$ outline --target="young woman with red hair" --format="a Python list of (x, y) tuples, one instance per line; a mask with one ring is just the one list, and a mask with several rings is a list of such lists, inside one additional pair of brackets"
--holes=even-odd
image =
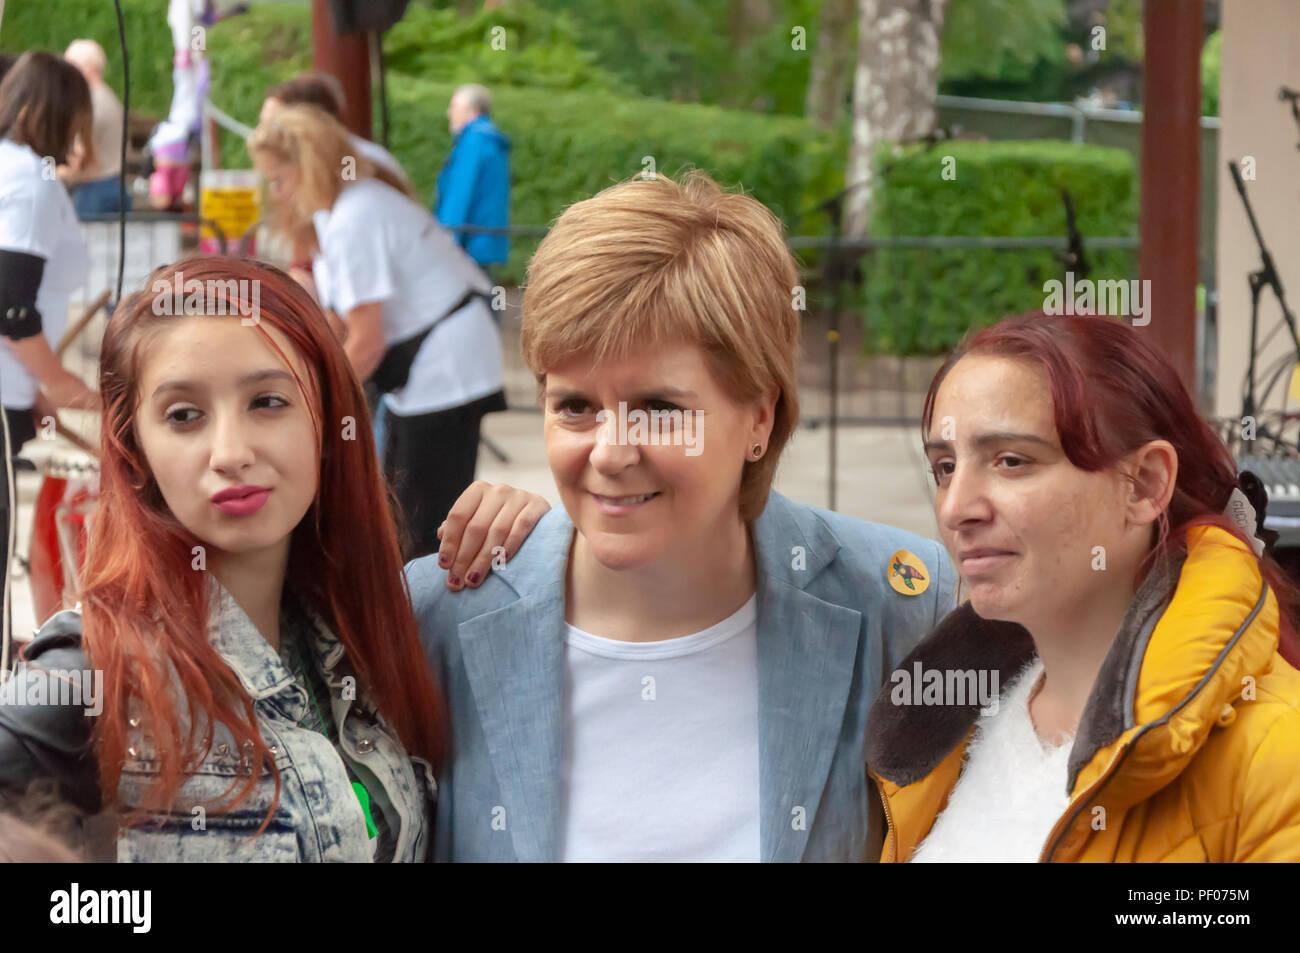
[[(0, 708), (0, 786), (13, 790), (42, 775), (60, 780), (64, 795), (89, 812), (106, 805), (122, 815), (115, 851), (118, 860), (421, 861), (427, 856), (435, 772), (444, 755), (445, 715), (418, 641), (387, 487), (380, 474), (363, 393), (321, 311), (297, 283), (275, 268), (246, 261), (204, 257), (167, 265), (115, 310), (104, 336), (100, 380), (104, 404), (100, 496), (83, 574), (80, 612), (61, 612), (48, 622), (27, 652), (42, 668), (26, 667), (4, 690), (23, 694), (44, 669), (94, 672), (93, 726), (74, 708)], [(482, 494), (482, 511), (513, 513), (527, 527), (540, 511), (521, 495)]]
[[(1300, 678), (1291, 586), (1255, 537), (1257, 517), (1231, 455), (1202, 418), (1170, 363), (1137, 330), (1107, 318), (1027, 315), (978, 332), (949, 357), (930, 387), (923, 414), (924, 441), (937, 484), (935, 506), (941, 533), (971, 596), (914, 649), (876, 699), (867, 722), (866, 760), (882, 794), (889, 827), (882, 859), (893, 861), (1300, 861)], [(992, 698), (930, 697), (899, 689), (916, 672), (939, 672), (940, 685), (954, 685), (953, 673), (977, 673), (993, 684)]]

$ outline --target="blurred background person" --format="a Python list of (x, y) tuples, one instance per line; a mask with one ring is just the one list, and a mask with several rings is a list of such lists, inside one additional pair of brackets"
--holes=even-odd
[(77, 68), (46, 52), (25, 53), (0, 81), (0, 341), (0, 408), (5, 426), (0, 431), (0, 534), (8, 541), (9, 491), (5, 460), (36, 435), (36, 423), (59, 406), (98, 409), (98, 395), (61, 364), (53, 349), (66, 325), (70, 294), (85, 282), (91, 260), (70, 199), (54, 173), (58, 165), (65, 163), (75, 137), (81, 136), (87, 161), (95, 163), (90, 90)]
[[(118, 212), (122, 207), (120, 186), (121, 154), (123, 127), (123, 106), (113, 90), (102, 78), (108, 60), (101, 45), (90, 39), (79, 39), (72, 42), (65, 51), (64, 59), (79, 70), (89, 86), (92, 104), (93, 122), (92, 136), (96, 161), (92, 166), (80, 157), (80, 148), (76, 147), (62, 178), (71, 191), (77, 217)], [(127, 194), (127, 206), (129, 211), (131, 195)]]
[[(268, 89), (260, 112), (259, 123), (269, 120), (284, 106), (309, 105), (322, 109), (342, 124), (346, 101), (342, 85), (336, 77), (324, 72), (306, 72)], [(405, 190), (414, 199), (415, 191), (398, 160), (383, 146), (358, 135), (350, 134), (351, 143), (356, 152), (388, 170), (405, 182)]]
[(266, 180), (271, 203), (286, 208), (291, 221), (312, 220), (319, 249), (316, 286), (322, 303), (334, 312), (333, 322), (359, 380), (373, 382), (389, 413), (383, 460), (408, 528), (408, 558), (437, 550), (437, 529), (457, 497), (474, 479), (482, 414), (505, 408), (501, 343), (487, 302), (489, 280), (421, 206), (409, 198), (389, 171), (353, 151), (351, 137), (341, 124), (319, 109), (295, 105), (284, 108), (258, 127), (248, 145), (255, 165)]
[(509, 222), (510, 174), (510, 139), (490, 120), (491, 99), (489, 91), (480, 84), (468, 84), (459, 87), (452, 95), (447, 112), (450, 130), (454, 138), (452, 149), (438, 178), (434, 214), (440, 223), (453, 231), (457, 243), (481, 266), (504, 264), (508, 257), (508, 241), (505, 235), (454, 231), (455, 226), (505, 227)]
[[(259, 123), (266, 122), (285, 106), (304, 105), (322, 109), (342, 125), (346, 104), (345, 94), (339, 79), (325, 72), (309, 71), (270, 88), (267, 92), (260, 111)], [(291, 243), (289, 274), (317, 295), (315, 272), (325, 267), (319, 255), (312, 223), (308, 221), (280, 237)], [(383, 146), (349, 131), (351, 146), (357, 155), (364, 156), (391, 174), (396, 185), (413, 201), (420, 201), (413, 184), (396, 158)], [(366, 392), (373, 416), (376, 444), (382, 454), (386, 436), (386, 413), (374, 386), (366, 386)]]
[(198, 136), (202, 113), (202, 106), (209, 84), (209, 65), (203, 51), (193, 47), (194, 30), (199, 21), (193, 0), (169, 0), (167, 19), (173, 39), (173, 94), (167, 118), (156, 127), (147, 145), (155, 165), (149, 181), (150, 203), (154, 209), (179, 211), (191, 172), (189, 154), (192, 142)]

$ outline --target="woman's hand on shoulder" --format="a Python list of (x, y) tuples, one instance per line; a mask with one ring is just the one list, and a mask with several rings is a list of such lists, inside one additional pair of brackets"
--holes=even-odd
[(503, 484), (494, 485), (480, 479), (471, 484), (456, 501), (437, 533), (441, 543), (438, 553), (438, 565), (448, 571), (446, 583), (449, 590), (458, 591), (466, 587), (478, 588), (491, 570), (495, 560), (507, 561), (514, 556), (550, 505), (543, 497)]

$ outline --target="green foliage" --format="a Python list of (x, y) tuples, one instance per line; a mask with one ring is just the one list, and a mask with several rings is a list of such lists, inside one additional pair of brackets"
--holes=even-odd
[[(595, 92), (504, 88), (495, 92), (494, 119), (512, 139), (511, 220), (517, 224), (548, 225), (570, 204), (641, 171), (652, 156), (656, 170), (672, 176), (689, 167), (702, 168), (729, 187), (742, 187), (788, 221), (839, 186), (845, 145), (841, 139), (820, 133), (799, 119), (766, 117), (708, 106), (674, 104)], [(452, 142), (441, 112), (454, 87), (399, 75), (391, 79), (392, 149), (406, 167), (424, 197), (432, 197), (437, 174)], [(507, 275), (520, 279), (536, 241), (515, 240)], [(801, 222), (802, 231), (817, 229), (821, 223), (811, 217)]]
[(1063, 64), (1062, 30), (1066, 24), (1065, 0), (951, 0), (946, 9), (941, 49), (940, 81), (994, 80), (1001, 83), (1024, 84), (1031, 82), (1040, 63), (1059, 69)]
[[(1064, 236), (1065, 222), (1060, 188), (1071, 191), (1079, 231), (1086, 237), (1135, 235), (1137, 216), (1136, 173), (1132, 156), (1124, 150), (1046, 140), (1023, 142), (956, 142), (928, 152), (914, 148), (900, 156), (877, 199), (874, 224), (875, 235)], [(864, 343), (869, 352), (940, 355), (956, 345), (968, 329), (985, 326), (1005, 316), (1043, 307), (1043, 283), (1064, 273), (1052, 250), (988, 250), (882, 249), (869, 256), (864, 271)], [(1135, 277), (1136, 256), (1130, 251), (1088, 252), (1092, 280)], [(944, 156), (955, 158), (955, 180), (942, 179)]]
[[(265, 4), (257, 7), (250, 13), (223, 21), (208, 31), (208, 55), (212, 64), (209, 96), (214, 104), (248, 125), (256, 125), (265, 91), (271, 86), (312, 67), (309, 8), (293, 4)], [(221, 133), (222, 164), (229, 167), (248, 167), (250, 163), (242, 141), (232, 134)]]
[(1139, 64), (1144, 61), (1144, 45), (1142, 23), (1142, 0), (1110, 0), (1105, 13), (1106, 39), (1106, 49), (1101, 56), (1103, 60), (1112, 57)]
[[(579, 29), (581, 47), (592, 51), (601, 67), (620, 78), (628, 88), (648, 97), (694, 102), (802, 116), (812, 54), (816, 48), (820, 0), (768, 0), (758, 5), (770, 19), (764, 23), (732, 20), (738, 4), (716, 0), (657, 0), (653, 3), (612, 3), (607, 0), (536, 0), (536, 6), (567, 13)], [(792, 50), (792, 29), (803, 27), (806, 50)], [(740, 8), (748, 15), (751, 6)]]
[(1202, 115), (1218, 116), (1221, 67), (1222, 32), (1216, 31), (1207, 38), (1204, 45), (1201, 60)]
[(506, 85), (627, 92), (625, 82), (595, 64), (595, 54), (579, 46), (577, 30), (566, 13), (552, 14), (531, 3), (514, 3), (463, 18), (454, 10), (413, 6), (385, 38), (385, 58), (390, 71), (446, 83), (479, 82), (494, 88)]

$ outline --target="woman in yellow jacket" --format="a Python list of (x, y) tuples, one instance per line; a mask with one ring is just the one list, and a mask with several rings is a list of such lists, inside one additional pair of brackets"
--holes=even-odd
[(1234, 459), (1202, 419), (1171, 365), (1132, 328), (1104, 317), (1014, 318), (974, 335), (940, 370), (927, 396), (924, 417), (925, 446), (938, 485), (935, 504), (941, 532), (971, 596), (915, 649), (877, 697), (867, 724), (866, 759), (887, 815), (883, 861), (1300, 861), (1300, 678), (1296, 636), (1287, 616), (1294, 592), (1255, 536), (1255, 512), (1265, 502), (1251, 476), (1238, 480)]

